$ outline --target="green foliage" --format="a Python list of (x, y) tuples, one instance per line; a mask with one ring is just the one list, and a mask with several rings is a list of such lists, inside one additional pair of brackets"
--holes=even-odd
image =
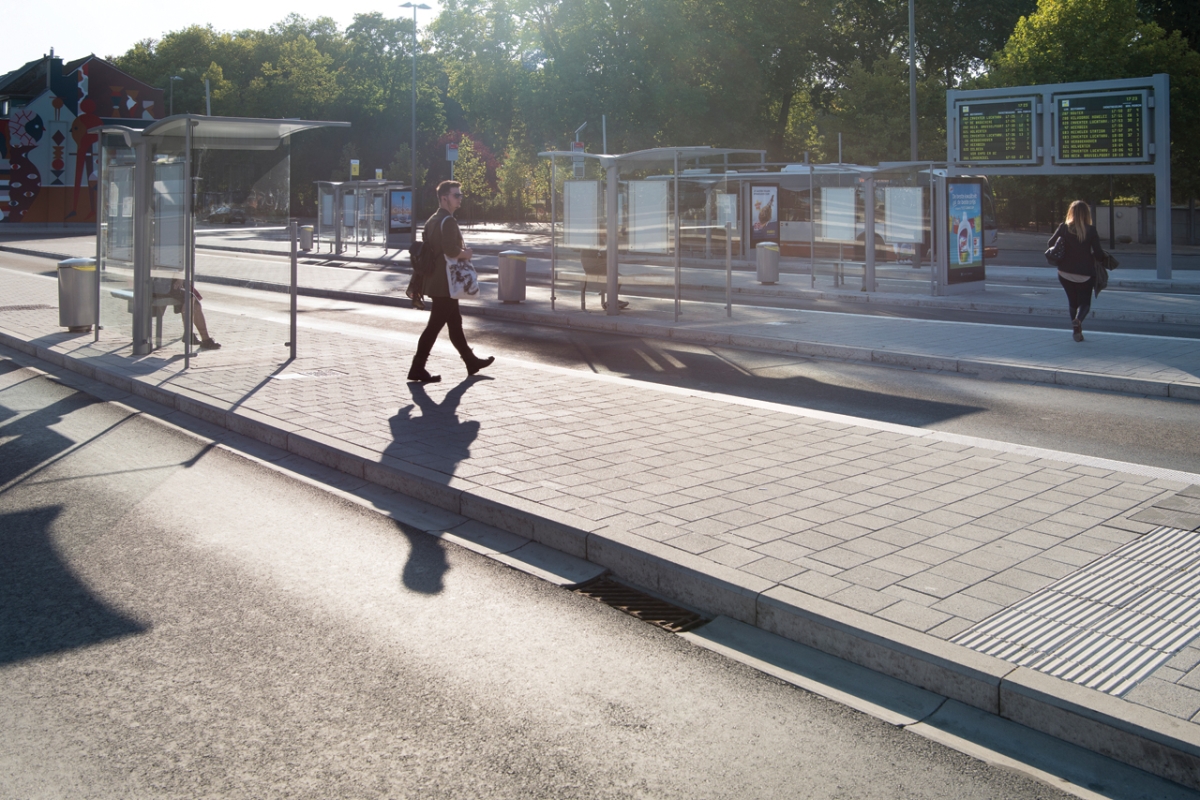
[[(773, 161), (834, 160), (842, 133), (845, 160), (860, 163), (906, 159), (909, 153), (907, 0), (443, 0), (440, 13), (415, 41), (412, 18), (364, 12), (342, 31), (331, 18), (288, 17), (266, 30), (220, 31), (196, 25), (139, 43), (112, 61), (142, 81), (166, 88), (174, 75), (175, 111), (204, 113), (204, 79), (209, 79), (213, 114), (348, 120), (351, 130), (309, 132), (293, 143), (293, 196), (310, 196), (311, 181), (345, 175), (347, 147), (358, 153), (365, 177), (383, 165), (388, 179), (409, 181), (415, 119), (418, 205), (432, 204), (432, 186), (449, 175), (443, 143), (462, 140), (456, 175), (469, 184), (470, 212), (528, 219), (549, 197), (549, 168), (536, 152), (566, 147), (575, 128), (587, 121), (583, 137), (591, 152), (601, 151), (601, 115), (606, 116), (609, 153), (666, 145), (705, 145), (764, 150)], [(1200, 4), (1186, 0), (916, 0), (919, 157), (944, 158), (945, 90), (961, 85), (1000, 86), (1171, 73), (1174, 179), (1182, 194), (1199, 194), (1200, 137), (1186, 135), (1200, 123), (1200, 55), (1188, 46), (1200, 35)], [(1107, 180), (1073, 183), (1070, 190), (1106, 196)], [(1143, 193), (1145, 180), (1129, 177), (1117, 189), (1127, 193)], [(1009, 192), (1012, 209), (1024, 202)]]
[[(843, 162), (872, 165), (884, 161), (907, 161), (910, 156), (910, 115), (908, 81), (908, 65), (897, 56), (890, 56), (876, 62), (871, 70), (856, 62), (843, 78), (843, 86), (821, 124), (827, 154), (836, 160), (838, 132), (843, 134)], [(934, 78), (926, 78), (918, 83), (918, 157), (933, 160), (945, 159), (945, 88)]]
[[(1168, 34), (1155, 23), (1143, 21), (1138, 15), (1136, 0), (1040, 0), (1036, 13), (1019, 20), (1006, 46), (996, 54), (979, 86), (994, 87), (1145, 77), (1164, 72), (1171, 76), (1171, 134), (1173, 190), (1178, 198), (1200, 194), (1200, 141), (1192, 134), (1200, 124), (1200, 54), (1190, 48), (1178, 31)], [(1094, 196), (1102, 189), (1096, 180), (1082, 182)], [(1118, 191), (1129, 188), (1135, 181), (1125, 180)]]

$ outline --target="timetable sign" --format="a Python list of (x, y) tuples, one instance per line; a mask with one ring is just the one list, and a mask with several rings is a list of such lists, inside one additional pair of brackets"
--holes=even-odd
[(1032, 97), (991, 101), (972, 101), (958, 105), (959, 143), (958, 162), (976, 164), (1036, 164), (1034, 137), (1036, 99)]
[(1147, 92), (1143, 90), (1118, 93), (1056, 96), (1058, 148), (1056, 161), (1060, 163), (1088, 163), (1149, 161), (1147, 113)]

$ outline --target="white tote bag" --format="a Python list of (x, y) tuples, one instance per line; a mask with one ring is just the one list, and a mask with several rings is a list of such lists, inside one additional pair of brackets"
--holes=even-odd
[(479, 292), (479, 286), (477, 273), (470, 261), (459, 261), (446, 256), (446, 271), (450, 297), (456, 299), (468, 296), (476, 296)]

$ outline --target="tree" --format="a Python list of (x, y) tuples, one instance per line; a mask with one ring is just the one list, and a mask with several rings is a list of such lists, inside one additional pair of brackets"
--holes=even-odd
[(1200, 123), (1200, 54), (1190, 48), (1179, 32), (1168, 34), (1158, 25), (1138, 18), (1136, 0), (1040, 0), (1036, 13), (1020, 19), (1004, 48), (997, 53), (979, 84), (982, 88), (1144, 77), (1159, 73), (1170, 74), (1172, 181), (1176, 197), (1200, 196), (1200, 139), (1193, 134)]
[[(820, 126), (824, 135), (826, 148), (836, 154), (837, 133), (843, 133), (844, 146), (843, 159), (848, 163), (873, 164), (883, 161), (906, 161), (910, 155), (910, 137), (908, 78), (908, 66), (897, 54), (876, 61), (871, 70), (856, 62), (842, 79), (842, 85)], [(918, 129), (919, 157), (931, 160), (943, 160), (945, 151), (945, 90), (936, 74), (918, 82)]]
[(1194, 0), (1138, 0), (1139, 15), (1145, 20), (1155, 22), (1167, 32), (1179, 31), (1193, 50), (1200, 50), (1200, 5)]

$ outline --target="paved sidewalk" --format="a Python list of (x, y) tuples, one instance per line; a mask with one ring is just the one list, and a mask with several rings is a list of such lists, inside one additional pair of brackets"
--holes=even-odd
[[(344, 472), (348, 486), (371, 482), (509, 533), (509, 550), (532, 540), (602, 567), (685, 604), (765, 629), (1200, 789), (1200, 476), (501, 359), (484, 377), (423, 387), (406, 384), (395, 342), (324, 328), (305, 328), (298, 361), (283, 363), (286, 325), (205, 308), (227, 348), (199, 355), (184, 372), (177, 342), (137, 360), (113, 328), (99, 342), (58, 329), (55, 283), (43, 277), (0, 269), (0, 343)], [(733, 323), (708, 304), (687, 303), (684, 325), (675, 326), (663, 304), (639, 300), (635, 312), (615, 318), (583, 312), (499, 306), (485, 297), (476, 307), (514, 316), (560, 315), (562, 324), (677, 339), (676, 331), (722, 343), (798, 351), (802, 340), (887, 355), (946, 346), (955, 360), (985, 358), (1027, 369), (1074, 364), (1108, 371), (1086, 374), (1131, 380), (1172, 370), (1185, 390), (1199, 375), (1195, 341), (1171, 348), (1171, 338), (1090, 334), (1087, 350), (1059, 332), (950, 323), (879, 319), (787, 310), (739, 309)]]
[[(783, 275), (779, 287), (757, 285), (752, 272), (734, 273), (733, 316), (725, 315), (725, 273), (699, 269), (685, 269), (685, 284), (712, 299), (708, 302), (686, 301), (677, 324), (672, 300), (640, 297), (617, 318), (597, 313), (598, 297), (591, 293), (589, 313), (579, 311), (579, 283), (561, 282), (553, 305), (547, 285), (529, 285), (526, 302), (518, 305), (496, 303), (495, 257), (478, 258), (483, 284), (480, 301), (464, 304), (464, 313), (522, 322), (599, 330), (614, 330), (705, 345), (730, 345), (824, 357), (966, 373), (989, 379), (1034, 381), (1185, 399), (1200, 399), (1200, 339), (1089, 332), (1083, 344), (1071, 341), (1059, 287), (997, 286), (980, 296), (937, 298), (925, 296), (808, 289), (809, 276)], [(350, 268), (302, 261), (299, 282), (303, 294), (365, 302), (406, 306), (407, 270)], [(1094, 306), (1097, 317), (1200, 326), (1200, 273), (1195, 273), (1197, 294), (1137, 291), (1104, 292)], [(1045, 328), (912, 319), (898, 316), (819, 312), (786, 307), (788, 300), (797, 298), (876, 303), (888, 306), (1034, 316), (1044, 321)], [(197, 258), (198, 282), (284, 291), (289, 280), (287, 264), (245, 255), (200, 253)], [(86, 237), (9, 242), (0, 246), (30, 253), (70, 255), (86, 251)], [(529, 274), (549, 277), (549, 262), (529, 259)], [(1037, 270), (1021, 268), (1026, 278)]]

